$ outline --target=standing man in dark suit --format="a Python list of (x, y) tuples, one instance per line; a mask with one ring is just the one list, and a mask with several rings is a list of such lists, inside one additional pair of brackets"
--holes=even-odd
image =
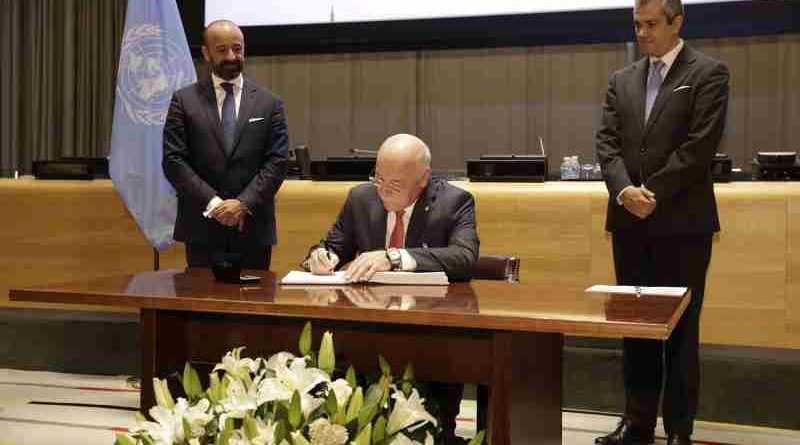
[(652, 444), (662, 384), (665, 375), (662, 412), (669, 445), (690, 445), (698, 399), (699, 373), (698, 354), (700, 314), (703, 300), (706, 272), (711, 257), (712, 235), (720, 229), (710, 167), (723, 133), (728, 99), (728, 70), (724, 64), (689, 47), (679, 36), (684, 20), (681, 0), (635, 0), (634, 19), (637, 40), (646, 57), (612, 75), (602, 115), (602, 124), (596, 136), (596, 149), (609, 193), (606, 229), (611, 232), (616, 276), (619, 284), (650, 286), (686, 286), (691, 288), (692, 301), (667, 342), (636, 339), (624, 339), (624, 379), (626, 394), (625, 416), (612, 434), (595, 439), (598, 445)]
[(288, 132), (282, 101), (272, 93), (242, 75), (244, 60), (244, 39), (241, 30), (232, 22), (222, 20), (213, 22), (204, 30), (202, 52), (211, 72), (196, 83), (177, 91), (173, 96), (165, 123), (163, 167), (166, 176), (178, 193), (178, 209), (174, 234), (175, 240), (186, 243), (186, 256), (189, 267), (207, 267), (223, 255), (240, 257), (244, 268), (269, 269), (272, 248), (277, 241), (274, 200), (286, 174)]
[[(320, 244), (312, 249), (304, 264), (315, 274), (328, 274), (348, 263), (346, 277), (353, 282), (366, 281), (379, 271), (399, 270), (412, 271), (445, 271), (451, 280), (468, 280), (478, 259), (479, 242), (476, 230), (474, 199), (470, 193), (438, 179), (431, 179), (430, 152), (424, 142), (412, 135), (400, 134), (389, 137), (379, 149), (373, 182), (352, 188), (333, 226)], [(439, 401), (440, 409), (439, 418), (443, 429), (445, 444), (455, 443), (455, 418), (458, 414), (463, 385), (436, 383), (429, 386), (434, 398)]]

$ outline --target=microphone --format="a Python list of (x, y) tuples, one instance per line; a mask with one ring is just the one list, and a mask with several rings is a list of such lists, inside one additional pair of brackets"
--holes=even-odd
[(360, 155), (377, 156), (378, 152), (374, 150), (365, 150), (352, 148), (348, 150), (356, 156)]
[(546, 156), (544, 146), (542, 137), (539, 135), (537, 135), (537, 136), (539, 143), (541, 154), (543, 157)]

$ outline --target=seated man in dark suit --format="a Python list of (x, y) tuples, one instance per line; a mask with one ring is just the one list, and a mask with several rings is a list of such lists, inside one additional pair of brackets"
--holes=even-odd
[[(366, 281), (379, 271), (399, 270), (410, 271), (444, 271), (451, 280), (468, 280), (478, 259), (479, 242), (476, 230), (474, 199), (470, 193), (439, 179), (431, 179), (430, 151), (424, 142), (412, 135), (400, 134), (389, 137), (379, 149), (373, 183), (358, 185), (352, 189), (333, 226), (320, 244), (312, 249), (304, 264), (312, 273), (329, 274), (347, 264), (346, 277), (351, 281)], [(446, 443), (454, 443), (455, 421), (463, 388), (460, 384), (438, 384), (431, 385), (431, 391), (440, 403), (440, 415)]]

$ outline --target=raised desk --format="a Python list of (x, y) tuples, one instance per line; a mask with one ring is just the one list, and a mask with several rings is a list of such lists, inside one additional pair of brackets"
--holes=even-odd
[(165, 376), (182, 368), (184, 362), (217, 363), (227, 350), (244, 345), (248, 356), (265, 355), (283, 350), (297, 351), (297, 339), (304, 323), (312, 319), (317, 337), (324, 329), (333, 331), (339, 363), (353, 364), (360, 372), (377, 371), (377, 354), (383, 354), (397, 372), (411, 360), (418, 380), (481, 383), (489, 386), (488, 432), (492, 445), (533, 444), (561, 445), (562, 351), (564, 335), (667, 339), (691, 297), (642, 297), (576, 292), (557, 285), (512, 284), (498, 281), (477, 281), (451, 284), (437, 297), (430, 288), (358, 285), (349, 288), (289, 287), (276, 284), (275, 275), (269, 272), (253, 272), (264, 279), (257, 285), (236, 285), (216, 283), (207, 270), (168, 270), (85, 280), (70, 283), (11, 289), (11, 301), (63, 303), (141, 308), (142, 386), (142, 410), (153, 405), (152, 376)]

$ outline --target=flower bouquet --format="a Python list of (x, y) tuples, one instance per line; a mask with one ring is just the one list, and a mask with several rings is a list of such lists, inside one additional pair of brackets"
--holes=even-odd
[[(154, 388), (157, 405), (150, 409), (151, 422), (139, 414), (138, 425), (127, 433), (117, 435), (116, 445), (346, 445), (433, 445), (437, 421), (426, 409), (425, 404), (413, 382), (413, 368), (409, 364), (400, 379), (395, 378), (387, 361), (379, 356), (381, 374), (373, 383), (361, 386), (351, 365), (340, 378), (333, 378), (337, 374), (332, 334), (325, 331), (318, 351), (312, 351), (312, 324), (307, 323), (299, 339), (299, 356), (286, 352), (277, 353), (268, 358), (242, 358), (242, 347), (227, 352), (210, 374), (208, 388), (203, 390), (198, 373), (187, 363), (179, 379), (186, 397), (174, 399), (165, 380), (154, 379)], [(482, 445), (484, 433), (479, 432), (468, 445)]]

